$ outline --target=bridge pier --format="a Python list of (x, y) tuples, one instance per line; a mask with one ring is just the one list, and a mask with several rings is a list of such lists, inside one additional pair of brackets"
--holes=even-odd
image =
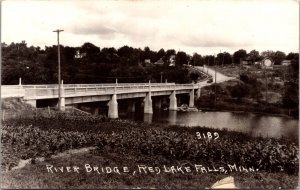
[(176, 91), (174, 90), (170, 96), (169, 99), (170, 97), (170, 101), (169, 110), (176, 110), (177, 112), (177, 104)]
[(118, 110), (117, 95), (115, 94), (113, 94), (111, 100), (107, 103), (109, 104), (107, 104), (109, 108), (108, 111), (108, 118), (112, 118), (113, 119), (118, 118)]
[(65, 111), (65, 94), (63, 85), (63, 81), (62, 80), (60, 91), (60, 95), (61, 97), (59, 101), (61, 102), (59, 103), (58, 104), (60, 112), (61, 111)]
[(192, 89), (189, 95), (190, 96), (189, 101), (189, 107), (194, 107), (194, 89)]
[(144, 101), (144, 113), (147, 113), (152, 114), (153, 112), (152, 101), (151, 96), (151, 92), (149, 92), (145, 98)]
[(61, 97), (60, 108), (59, 110), (61, 111), (65, 111), (65, 98), (63, 97)]

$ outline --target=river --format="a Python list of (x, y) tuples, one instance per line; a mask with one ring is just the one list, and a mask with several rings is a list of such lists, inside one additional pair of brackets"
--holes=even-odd
[(137, 121), (143, 121), (149, 123), (157, 123), (169, 125), (177, 125), (193, 127), (196, 126), (203, 126), (220, 129), (225, 129), (243, 132), (255, 136), (273, 137), (278, 138), (282, 136), (289, 137), (298, 137), (298, 126), (299, 120), (286, 117), (273, 116), (260, 114), (246, 113), (224, 112), (181, 112), (171, 111), (155, 110), (153, 115), (151, 114), (144, 114), (140, 112), (132, 113), (120, 113), (120, 117), (125, 119), (129, 119)]

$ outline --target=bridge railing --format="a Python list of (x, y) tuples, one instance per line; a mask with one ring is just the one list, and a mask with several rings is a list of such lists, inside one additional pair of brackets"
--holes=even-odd
[(2, 98), (11, 97), (23, 97), (25, 93), (25, 90), (21, 87), (23, 86), (17, 85), (1, 85), (1, 96)]
[[(68, 97), (69, 96), (73, 96), (96, 95), (101, 95), (117, 93), (125, 93), (144, 92), (148, 92), (150, 89), (149, 84), (145, 85), (134, 85), (136, 86), (131, 85), (125, 86), (127, 85), (117, 86), (118, 85), (110, 86), (105, 86), (87, 87), (89, 86), (81, 87), (65, 87), (63, 88), (64, 96)], [(53, 97), (58, 97), (58, 88), (39, 88), (35, 87), (37, 88), (29, 88), (25, 89), (25, 97), (29, 99), (39, 98), (46, 97), (50, 98)], [(158, 91), (183, 90), (197, 88), (197, 84), (158, 84), (151, 85), (151, 91)]]
[[(104, 83), (102, 84), (63, 84), (62, 86), (65, 88), (90, 87), (102, 87), (119, 86), (149, 86), (149, 83)], [(58, 84), (50, 84), (48, 85), (21, 85), (22, 87), (26, 89), (31, 88), (58, 88)], [(175, 85), (175, 83), (151, 83), (151, 86), (170, 85)], [(12, 88), (20, 85), (10, 85)]]
[[(147, 92), (150, 90), (149, 83), (118, 83), (120, 84), (110, 83), (112, 84), (106, 83), (108, 84), (92, 84), (94, 85), (78, 84), (74, 85), (74, 84), (69, 85), (69, 84), (63, 86), (64, 96), (68, 97), (73, 96), (80, 96), (113, 94), (114, 92), (119, 93)], [(57, 85), (7, 85), (1, 86), (2, 92), (2, 97), (25, 97), (26, 99), (53, 98), (58, 97), (58, 90)], [(199, 88), (199, 84), (186, 84), (164, 83), (151, 83), (151, 91), (157, 91), (184, 90), (196, 88)]]

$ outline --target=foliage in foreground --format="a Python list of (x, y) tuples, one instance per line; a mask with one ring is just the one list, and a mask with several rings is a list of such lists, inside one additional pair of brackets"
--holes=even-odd
[(24, 159), (42, 156), (47, 156), (70, 149), (92, 146), (97, 146), (100, 151), (113, 151), (121, 154), (129, 150), (143, 155), (152, 156), (160, 155), (170, 161), (185, 160), (192, 162), (199, 162), (216, 165), (233, 164), (257, 168), (261, 171), (284, 172), (291, 174), (297, 174), (299, 162), (299, 149), (296, 142), (288, 139), (256, 138), (240, 133), (214, 129), (220, 134), (220, 138), (216, 139), (197, 139), (196, 132), (205, 133), (212, 130), (208, 128), (189, 128), (169, 127), (165, 128), (160, 125), (152, 125), (121, 120), (109, 120), (105, 118), (90, 116), (73, 116), (60, 113), (50, 117), (41, 117), (17, 119), (4, 122), (1, 139), (3, 154), (2, 167), (7, 166), (12, 158), (20, 159)]

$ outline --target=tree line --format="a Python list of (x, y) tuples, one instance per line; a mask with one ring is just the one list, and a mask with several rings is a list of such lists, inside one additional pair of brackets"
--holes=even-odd
[[(158, 83), (164, 73), (164, 79), (168, 79), (169, 82), (185, 82), (177, 78), (178, 70), (182, 70), (182, 66), (189, 65), (200, 66), (204, 64), (211, 65), (217, 65), (240, 64), (241, 60), (246, 60), (254, 62), (259, 60), (264, 56), (270, 56), (275, 62), (275, 64), (280, 64), (283, 59), (298, 60), (298, 53), (290, 53), (286, 56), (284, 52), (278, 51), (265, 51), (260, 53), (254, 49), (247, 54), (246, 50), (241, 49), (233, 53), (232, 55), (227, 52), (218, 53), (216, 56), (212, 55), (201, 55), (197, 53), (190, 55), (183, 51), (177, 52), (173, 49), (164, 50), (163, 48), (158, 51), (151, 50), (148, 46), (143, 49), (124, 46), (117, 49), (112, 47), (108, 48), (107, 47), (101, 48), (89, 42), (85, 42), (81, 47), (60, 46), (61, 54), (61, 73), (64, 83), (95, 83), (114, 82), (116, 78), (128, 82), (144, 82), (152, 79)], [(22, 78), (22, 82), (26, 84), (42, 84), (57, 83), (57, 61), (57, 45), (47, 46), (43, 49), (32, 46), (28, 47), (26, 41), (18, 43), (12, 43), (8, 45), (4, 43), (1, 44), (2, 52), (2, 84), (17, 84), (20, 77)], [(145, 66), (145, 60), (149, 60), (152, 64), (161, 59), (164, 64), (161, 68), (155, 67), (150, 67), (150, 69)], [(169, 67), (171, 56), (175, 56), (175, 68)]]

